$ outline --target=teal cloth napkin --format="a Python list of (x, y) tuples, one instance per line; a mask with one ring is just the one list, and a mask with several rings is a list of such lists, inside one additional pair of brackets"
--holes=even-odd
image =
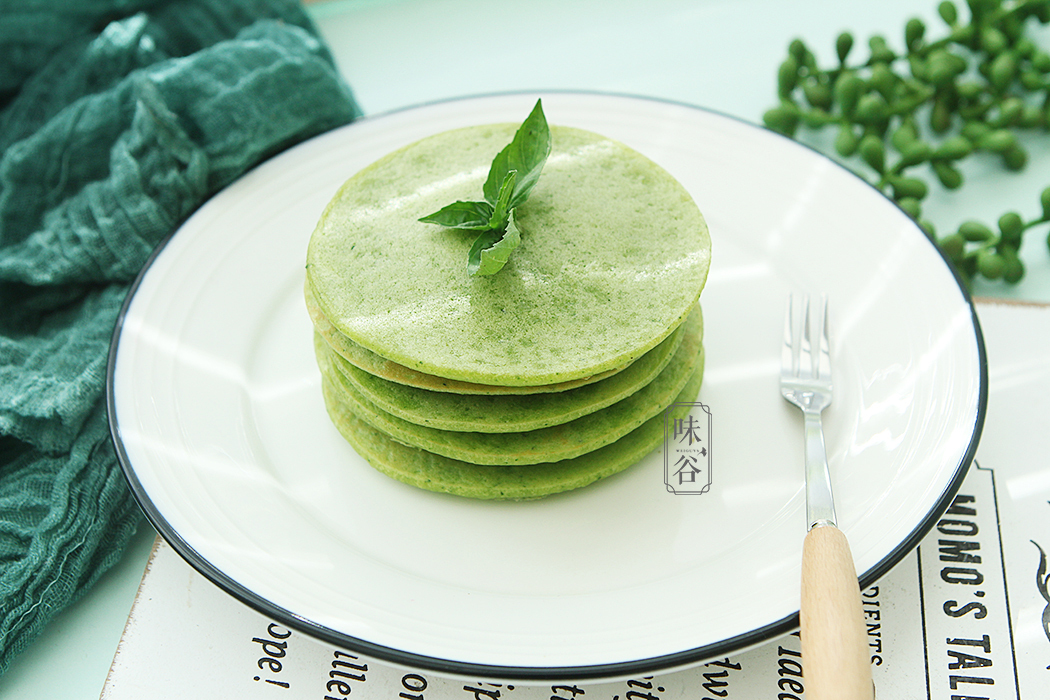
[(355, 119), (361, 113), (304, 10), (292, 0), (0, 0), (0, 403), (0, 674), (55, 614), (82, 595), (121, 556), (141, 517), (118, 465), (108, 431), (104, 401), (106, 361), (114, 323), (130, 285), (156, 245), (208, 197), (259, 162), (294, 143)]

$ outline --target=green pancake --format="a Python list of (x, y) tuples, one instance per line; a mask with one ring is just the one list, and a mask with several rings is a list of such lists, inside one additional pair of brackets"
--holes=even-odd
[(318, 358), (324, 383), (328, 385), (330, 395), (341, 402), (354, 414), (400, 442), (457, 460), (490, 465), (517, 465), (559, 461), (579, 456), (613, 442), (665, 409), (684, 387), (698, 363), (702, 362), (702, 348), (699, 336), (686, 335), (671, 361), (653, 381), (629, 396), (610, 406), (566, 423), (520, 433), (491, 433), (446, 431), (414, 424), (385, 412), (359, 393), (343, 375), (328, 363), (325, 354)]
[[(518, 500), (533, 499), (582, 487), (622, 471), (636, 463), (660, 445), (664, 437), (664, 413), (652, 417), (620, 439), (593, 452), (566, 461), (524, 466), (485, 466), (455, 460), (401, 444), (357, 417), (325, 390), (325, 400), (335, 426), (354, 449), (378, 471), (414, 487), (478, 499)], [(703, 367), (701, 362), (674, 403), (694, 402), (701, 386)], [(688, 414), (689, 406), (671, 406), (668, 419), (682, 418)]]
[(568, 381), (534, 386), (505, 386), (480, 384), (450, 379), (417, 371), (386, 359), (355, 343), (346, 336), (338, 332), (324, 317), (315, 301), (309, 283), (305, 287), (306, 306), (316, 332), (323, 338), (330, 348), (348, 363), (375, 377), (411, 387), (434, 391), (476, 395), (521, 395), (567, 391), (611, 376), (625, 368), (620, 367), (590, 376)]
[[(683, 324), (657, 346), (617, 374), (597, 382), (559, 393), (522, 396), (476, 396), (467, 398), (459, 395), (425, 390), (393, 383), (369, 374), (336, 357), (328, 357), (353, 387), (379, 409), (412, 423), (442, 430), (494, 433), (523, 432), (568, 422), (616, 403), (653, 381), (671, 360), (682, 341), (683, 334), (696, 338), (702, 337), (702, 316), (698, 305)], [(318, 346), (318, 353), (332, 352), (321, 339)]]
[(416, 221), (452, 201), (477, 199), (494, 155), (512, 140), (516, 124), (469, 127), (429, 137), (384, 157), (349, 179), (328, 205), (311, 238), (307, 254), (307, 280), (322, 316), (341, 334), (379, 356), (419, 372), (477, 384), (535, 386), (583, 378), (622, 367), (657, 345), (684, 320), (704, 285), (710, 261), (710, 238), (703, 218), (686, 190), (665, 170), (625, 145), (583, 130), (552, 126), (552, 153), (530, 198), (515, 211), (523, 242), (498, 275), (471, 277), (465, 269), (471, 234)]

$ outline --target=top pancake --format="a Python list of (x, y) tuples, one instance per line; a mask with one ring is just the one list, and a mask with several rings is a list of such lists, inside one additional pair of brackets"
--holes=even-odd
[(330, 202), (311, 238), (307, 256), (307, 280), (321, 312), (336, 330), (378, 355), (421, 372), (481, 384), (526, 386), (568, 381), (623, 366), (656, 345), (682, 322), (701, 292), (709, 267), (710, 241), (704, 220), (686, 190), (662, 168), (624, 145), (586, 131), (552, 126), (552, 153), (530, 198), (515, 211), (523, 242), (500, 272), (491, 276), (470, 276), (466, 270), (467, 252), (477, 234), (418, 222), (418, 218), (457, 200), (478, 200), (493, 156), (512, 139), (516, 124), (469, 127), (432, 136), (388, 155), (352, 177)]

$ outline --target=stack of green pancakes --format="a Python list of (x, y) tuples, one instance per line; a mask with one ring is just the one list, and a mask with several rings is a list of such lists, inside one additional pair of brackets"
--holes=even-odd
[(631, 466), (662, 443), (666, 409), (696, 400), (703, 372), (702, 321), (698, 301), (710, 263), (710, 239), (703, 217), (685, 189), (667, 172), (627, 146), (588, 131), (551, 126), (552, 150), (537, 184), (515, 215), (522, 242), (501, 271), (489, 276), (468, 274), (465, 264), (473, 236), (417, 220), (450, 202), (477, 198), (494, 156), (511, 141), (517, 125), (500, 123), (439, 133), (390, 154), (348, 179), (326, 208), (309, 242), (305, 291), (326, 407), (335, 426), (362, 457), (378, 470), (416, 487), (484, 499), (529, 499), (580, 487)]

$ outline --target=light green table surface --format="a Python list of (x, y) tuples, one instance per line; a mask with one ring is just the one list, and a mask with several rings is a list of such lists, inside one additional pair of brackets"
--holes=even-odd
[[(366, 114), (376, 114), (424, 102), (474, 94), (535, 89), (594, 90), (654, 97), (698, 105), (755, 122), (774, 103), (776, 70), (792, 37), (802, 36), (825, 64), (832, 60), (835, 36), (846, 28), (856, 33), (858, 50), (865, 51), (868, 35), (883, 32), (898, 49), (905, 20), (918, 14), (938, 36), (943, 26), (935, 14), (936, 0), (837, 1), (833, 0), (652, 0), (630, 2), (623, 0), (331, 0), (308, 5)], [(48, 697), (82, 700), (98, 699), (152, 545), (153, 530), (143, 525), (126, 557), (80, 602), (62, 614), (0, 680), (0, 700), (35, 700)], [(1003, 175), (997, 170), (968, 169), (969, 184), (959, 193), (931, 196), (924, 209), (943, 231), (972, 216), (991, 223), (1010, 207), (1030, 216), (1037, 212), (1039, 191), (1050, 182), (1050, 135), (1030, 140), (1034, 153), (1024, 174)], [(1031, 236), (1021, 252), (1029, 272), (1020, 285), (984, 284), (975, 288), (975, 295), (1050, 302), (1050, 257), (1042, 234)], [(1050, 32), (1042, 30), (1039, 42), (1050, 47)]]

